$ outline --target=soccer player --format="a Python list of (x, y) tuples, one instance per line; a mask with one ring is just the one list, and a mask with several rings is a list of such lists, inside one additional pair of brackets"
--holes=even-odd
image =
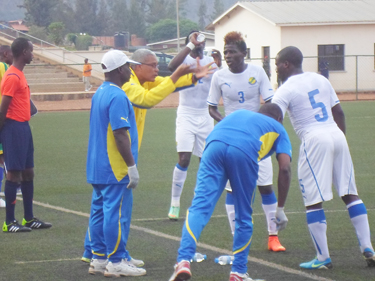
[(278, 206), (275, 217), (280, 231), (286, 227), (287, 221), (284, 211), (284, 206), (289, 188), (291, 175), (290, 171), (291, 151), (291, 146), (288, 135), (281, 123), (283, 117), (280, 108), (274, 104), (267, 104), (260, 108), (259, 113), (246, 110), (237, 110), (223, 119), (213, 130), (207, 139), (207, 144), (203, 153), (197, 176), (197, 184), (193, 201), (187, 213), (187, 217), (184, 225), (175, 270), (169, 281), (183, 281), (191, 278), (190, 261), (195, 252), (197, 242), (203, 229), (209, 220), (228, 180), (231, 182), (233, 198), (236, 212), (236, 225), (233, 242), (234, 259), (229, 281), (252, 281), (247, 272), (247, 259), (251, 243), (253, 230), (252, 216), (253, 210), (252, 206), (256, 188), (260, 160), (276, 153), (279, 166), (278, 187)]
[(87, 58), (84, 60), (83, 71), (83, 82), (85, 86), (85, 91), (89, 91), (92, 87), (91, 83), (90, 85), (90, 80), (92, 69), (92, 68), (91, 64), (88, 63), (88, 59)]
[[(193, 86), (201, 78), (205, 77), (211, 73), (210, 64), (203, 66), (199, 66), (193, 70), (187, 65), (182, 64), (168, 77), (162, 77), (158, 76), (158, 62), (156, 56), (152, 51), (145, 49), (139, 49), (132, 54), (132, 60), (139, 62), (141, 64), (131, 65), (131, 76), (129, 81), (122, 86), (132, 104), (135, 115), (138, 134), (138, 146), (140, 150), (142, 140), (147, 109), (153, 107), (164, 99), (170, 94), (180, 87), (189, 86)], [(81, 259), (84, 262), (89, 263), (92, 257), (92, 253), (90, 243), (89, 233), (87, 231), (84, 244), (85, 250)], [(126, 250), (126, 259), (136, 266), (144, 266), (144, 261), (132, 258)], [(194, 70), (195, 75), (191, 74)]]
[(309, 72), (303, 72), (302, 67), (303, 55), (298, 48), (291, 46), (281, 49), (276, 58), (276, 68), (278, 76), (283, 84), (276, 92), (272, 102), (279, 105), (284, 115), (288, 111), (291, 122), (301, 141), (298, 163), (298, 178), (306, 210), (307, 223), (316, 251), (316, 258), (308, 262), (299, 264), (301, 268), (310, 269), (333, 268), (328, 248), (327, 237), (327, 224), (322, 202), (331, 200), (333, 196), (331, 187), (333, 183), (338, 194), (346, 205), (352, 223), (355, 229), (360, 246), (360, 250), (367, 262), (368, 266), (375, 266), (374, 250), (370, 238), (370, 232), (366, 207), (358, 195), (355, 181), (353, 165), (345, 135), (345, 117), (338, 98), (328, 79), (318, 74)]
[[(9, 67), (13, 62), (13, 55), (11, 49), (11, 47), (7, 45), (1, 45), (0, 48), (0, 84), (5, 73)], [(4, 171), (4, 161), (2, 144), (0, 142), (0, 192), (3, 179)], [(5, 201), (1, 198), (0, 199), (0, 207), (5, 207), (6, 205)], [(1, 102), (1, 88), (0, 90), (0, 104)]]
[[(269, 102), (272, 98), (274, 93), (268, 77), (262, 67), (244, 63), (244, 59), (246, 55), (246, 44), (241, 33), (232, 31), (228, 33), (224, 38), (224, 59), (229, 67), (217, 71), (213, 76), (210, 91), (207, 102), (209, 106), (210, 115), (219, 123), (224, 118), (218, 110), (218, 105), (221, 97), (223, 100), (226, 117), (227, 116), (239, 109), (245, 109), (257, 112), (260, 106), (260, 96), (265, 102)], [(263, 159), (259, 164), (259, 176), (257, 182), (258, 188), (262, 198), (262, 205), (267, 221), (269, 235), (268, 242), (268, 250), (277, 252), (286, 250), (280, 243), (278, 237), (278, 232), (274, 221), (277, 204), (277, 200), (274, 192), (272, 188), (273, 176), (273, 171), (271, 157)], [(234, 234), (235, 226), (235, 217), (233, 197), (229, 186), (227, 187), (226, 208), (232, 234)]]
[[(176, 129), (176, 144), (178, 155), (178, 162), (174, 168), (172, 180), (171, 200), (171, 204), (168, 216), (170, 220), (178, 220), (180, 211), (180, 200), (182, 192), (187, 175), (187, 171), (192, 154), (196, 155), (197, 157), (201, 158), (205, 144), (205, 140), (214, 127), (214, 121), (208, 112), (206, 103), (212, 76), (199, 79), (196, 86), (179, 91), (179, 105), (177, 110)], [(180, 64), (186, 64), (195, 68), (197, 63), (196, 58), (199, 58), (199, 62), (204, 65), (214, 62), (213, 58), (208, 56), (204, 56), (203, 52), (205, 45), (205, 41), (201, 42), (197, 42), (198, 31), (193, 31), (188, 34), (185, 41), (186, 47), (179, 53), (175, 56), (169, 64), (169, 70), (174, 71)], [(216, 68), (216, 64), (212, 65)]]
[[(34, 170), (34, 151), (32, 135), (29, 124), (30, 116), (30, 91), (23, 70), (26, 64), (30, 64), (33, 58), (33, 46), (31, 42), (24, 38), (18, 38), (13, 41), (11, 47), (13, 58), (13, 63), (6, 72), (1, 82), (1, 88), (2, 98), (0, 108), (0, 136), (4, 151), (4, 158), (7, 168), (6, 180), (5, 184), (6, 218), (3, 227), (3, 232), (28, 232), (34, 229), (42, 229), (49, 228), (53, 225), (40, 220), (33, 216)], [(24, 217), (21, 226), (15, 218), (15, 209), (17, 188), (21, 185), (24, 209)]]
[(139, 175), (136, 167), (138, 154), (138, 138), (134, 112), (130, 102), (121, 87), (130, 77), (129, 63), (135, 63), (122, 52), (118, 50), (111, 50), (102, 57), (102, 67), (105, 74), (105, 81), (93, 95), (90, 116), (90, 128), (87, 161), (87, 182), (93, 185), (93, 192), (89, 228), (93, 258), (90, 264), (89, 274), (104, 273), (105, 277), (137, 276), (146, 275), (146, 270), (134, 266), (125, 259), (125, 251), (130, 225), (133, 201), (132, 190), (138, 185)]

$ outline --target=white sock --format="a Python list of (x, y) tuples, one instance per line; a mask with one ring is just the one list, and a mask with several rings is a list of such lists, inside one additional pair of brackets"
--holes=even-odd
[(356, 201), (351, 203), (347, 205), (347, 207), (351, 221), (355, 229), (357, 237), (359, 242), (361, 253), (363, 253), (366, 248), (371, 248), (369, 249), (374, 250), (371, 242), (370, 231), (368, 220), (367, 211), (364, 204), (363, 204), (362, 200), (358, 200)]
[(325, 216), (323, 208), (318, 210), (306, 211), (308, 226), (316, 251), (318, 260), (323, 261), (330, 257), (328, 247), (327, 237), (326, 233), (327, 229), (327, 225)]
[(234, 235), (235, 229), (235, 209), (234, 205), (233, 196), (231, 192), (227, 192), (226, 199), (226, 207), (227, 215), (231, 231), (232, 235)]
[(177, 164), (174, 169), (173, 176), (172, 187), (172, 191), (171, 206), (178, 207), (180, 206), (180, 199), (184, 184), (185, 181), (187, 176), (187, 167), (185, 171), (180, 169), (178, 164)]
[(262, 204), (262, 207), (266, 216), (267, 224), (269, 235), (278, 235), (278, 232), (276, 228), (276, 224), (274, 220), (276, 211), (277, 203), (273, 203), (275, 204), (270, 204), (268, 205)]

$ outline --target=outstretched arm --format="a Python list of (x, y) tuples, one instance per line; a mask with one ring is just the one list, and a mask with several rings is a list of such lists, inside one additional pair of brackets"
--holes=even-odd
[(173, 72), (174, 71), (182, 64), (186, 57), (191, 51), (192, 50), (191, 48), (200, 43), (196, 40), (196, 39), (199, 34), (200, 33), (196, 32), (190, 35), (190, 41), (193, 45), (189, 44), (176, 55), (171, 61), (168, 66), (169, 70)]
[(332, 113), (334, 120), (338, 126), (343, 132), (345, 135), (346, 133), (346, 128), (345, 117), (344, 113), (340, 104), (336, 104), (333, 108), (332, 106)]

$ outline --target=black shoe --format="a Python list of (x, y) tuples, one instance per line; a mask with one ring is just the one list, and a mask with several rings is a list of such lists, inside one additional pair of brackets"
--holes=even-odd
[(23, 218), (22, 225), (32, 229), (44, 229), (52, 227), (52, 224), (47, 222), (44, 222), (35, 217), (29, 221), (27, 221), (24, 219)]
[(30, 232), (32, 229), (30, 227), (21, 225), (15, 220), (14, 221), (7, 225), (6, 222), (4, 222), (3, 227), (3, 232), (13, 232), (11, 233), (20, 232)]

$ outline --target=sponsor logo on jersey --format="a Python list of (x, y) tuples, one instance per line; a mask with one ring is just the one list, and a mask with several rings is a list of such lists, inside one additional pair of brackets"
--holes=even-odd
[(250, 77), (248, 81), (249, 84), (252, 85), (256, 84), (257, 80), (253, 77)]

